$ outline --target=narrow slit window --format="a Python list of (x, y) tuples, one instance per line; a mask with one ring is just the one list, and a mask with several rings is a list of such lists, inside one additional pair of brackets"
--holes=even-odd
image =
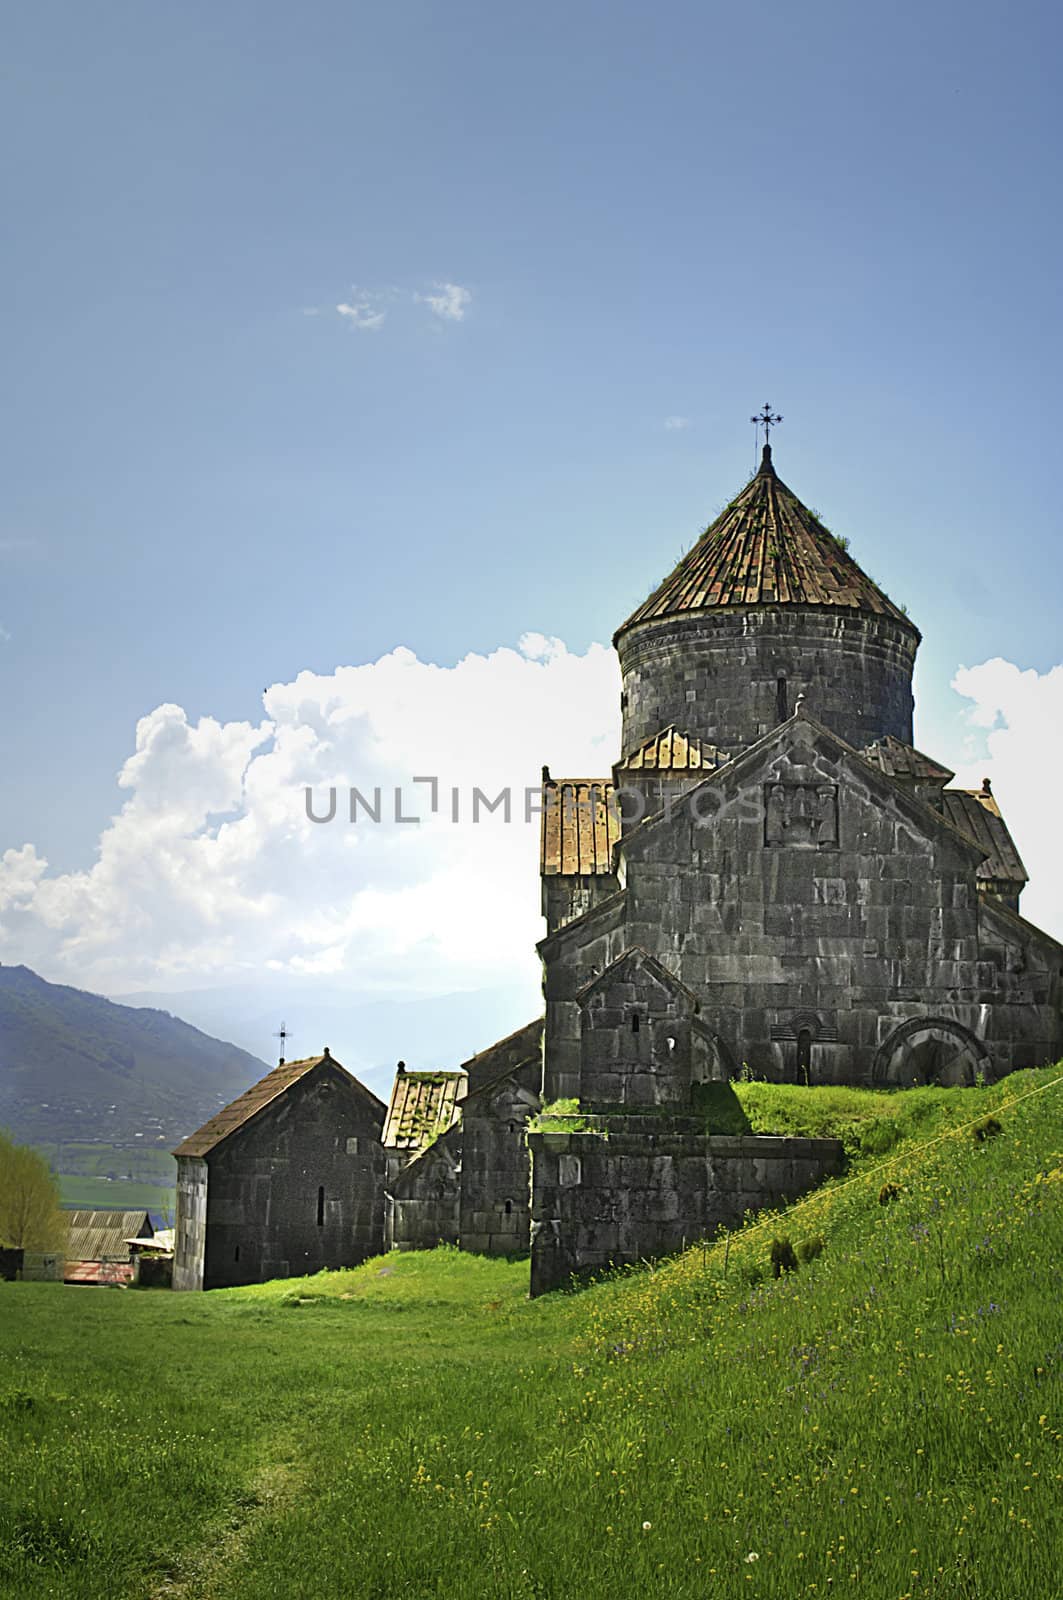
[(238, 1243), (234, 1250), (234, 1262), (239, 1262), (240, 1256), (240, 1247)]
[(512, 1213), (512, 1201), (507, 1199), (505, 1203), (505, 1215), (509, 1217)]
[(317, 1224), (320, 1228), (324, 1224), (325, 1204), (325, 1191), (323, 1186), (318, 1188), (317, 1205)]
[(637, 1034), (640, 1029), (640, 1019), (638, 1013), (632, 1014), (631, 1025), (631, 1030), (633, 1034)]
[(786, 676), (780, 676), (777, 680), (777, 720), (781, 722), (787, 720), (789, 715), (788, 686)]

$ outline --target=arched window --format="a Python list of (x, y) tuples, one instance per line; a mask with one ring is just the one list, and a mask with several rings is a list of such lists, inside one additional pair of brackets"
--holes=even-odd
[(797, 1065), (799, 1081), (808, 1084), (810, 1079), (812, 1040), (812, 1035), (809, 1029), (803, 1029), (798, 1033), (797, 1044)]

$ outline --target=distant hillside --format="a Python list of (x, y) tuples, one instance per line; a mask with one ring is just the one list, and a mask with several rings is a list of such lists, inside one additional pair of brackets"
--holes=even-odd
[(269, 1070), (266, 1064), (243, 1050), (209, 1036), (164, 1011), (127, 1007), (75, 988), (50, 984), (25, 967), (0, 967), (0, 1123), (21, 1140), (36, 1143), (76, 1140), (169, 1147)]

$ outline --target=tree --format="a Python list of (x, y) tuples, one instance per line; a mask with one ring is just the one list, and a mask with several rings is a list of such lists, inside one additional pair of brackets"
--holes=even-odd
[(29, 1146), (16, 1144), (0, 1131), (0, 1246), (36, 1251), (60, 1250), (65, 1246), (66, 1226), (60, 1203), (58, 1180), (41, 1154)]

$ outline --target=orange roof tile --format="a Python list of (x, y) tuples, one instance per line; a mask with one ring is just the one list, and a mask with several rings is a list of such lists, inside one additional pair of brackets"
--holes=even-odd
[(544, 774), (541, 825), (541, 873), (548, 875), (597, 875), (612, 872), (612, 848), (620, 836), (620, 818), (613, 784), (607, 779), (553, 779)]
[(711, 770), (726, 763), (729, 757), (715, 746), (696, 737), (680, 732), (673, 724), (647, 739), (618, 765), (618, 770), (649, 770), (678, 772)]

